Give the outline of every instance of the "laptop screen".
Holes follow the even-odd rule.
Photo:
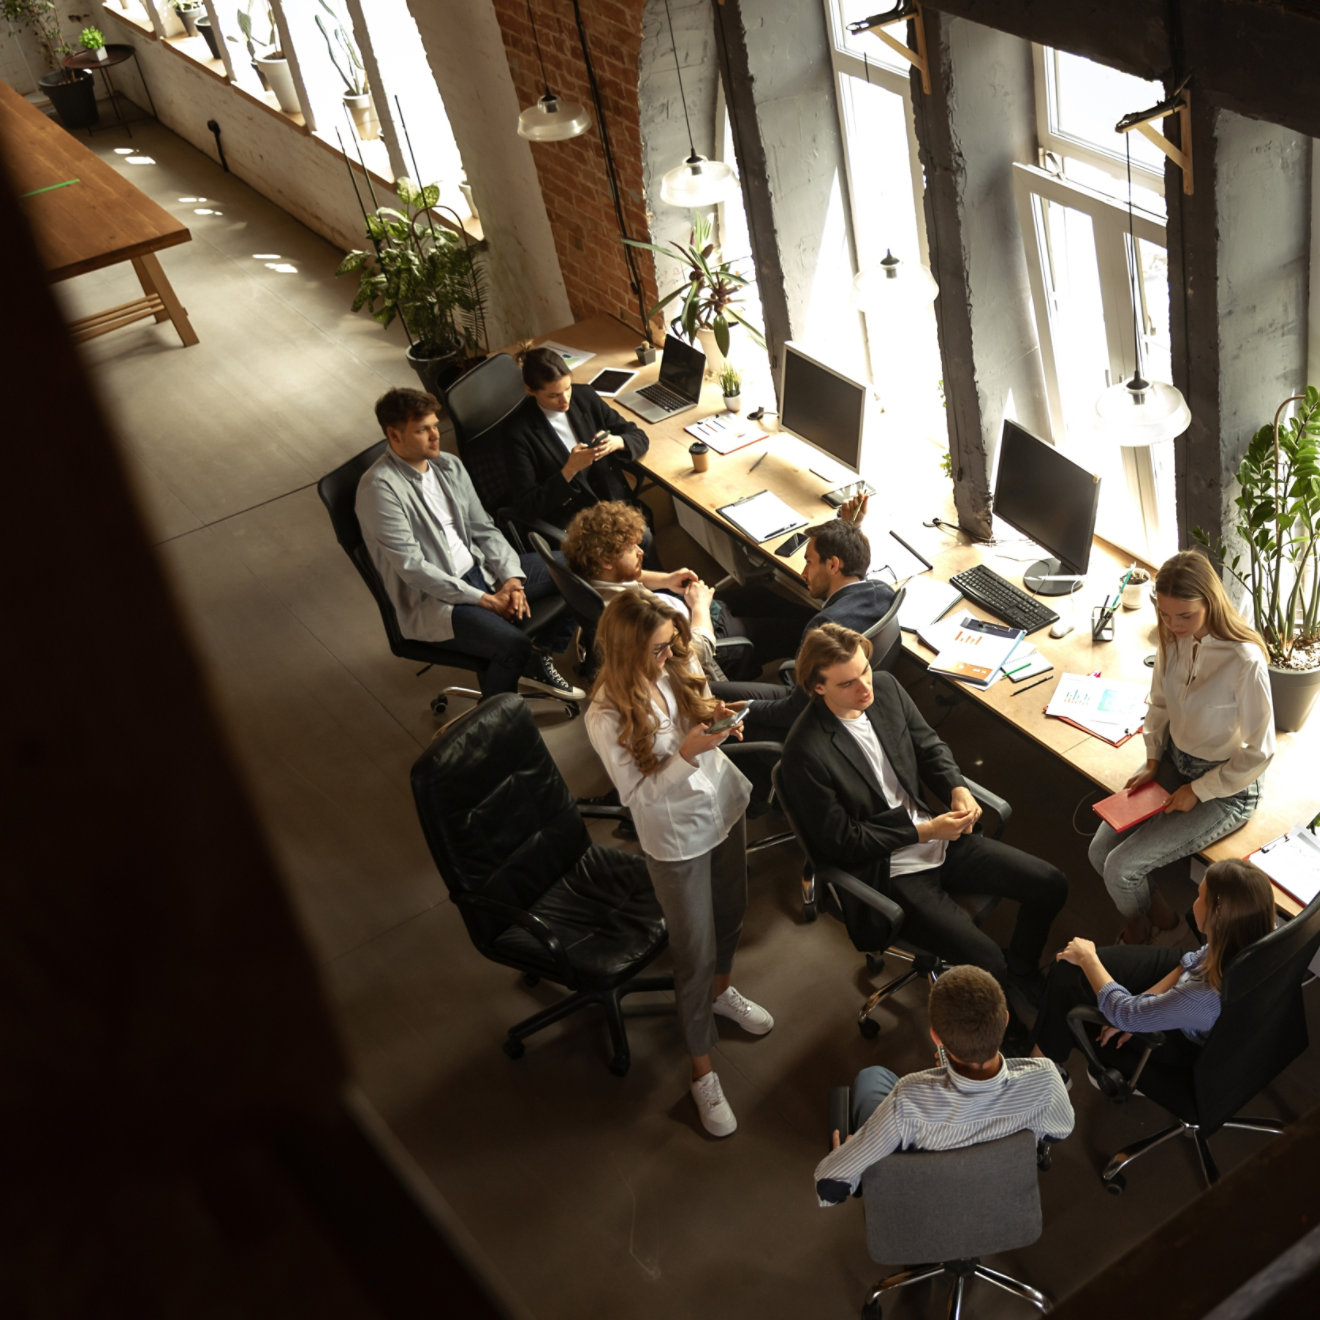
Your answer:
[[[686,399],[697,401],[701,390],[706,358],[701,350],[693,347],[673,334],[666,334],[659,376],[660,383]]]

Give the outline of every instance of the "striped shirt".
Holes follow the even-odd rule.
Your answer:
[[[1220,992],[1200,977],[1200,966],[1208,952],[1208,944],[1195,951],[1184,954],[1180,960],[1182,971],[1177,982],[1162,994],[1131,993],[1113,980],[1102,987],[1097,997],[1097,1005],[1106,1020],[1123,1031],[1136,1032],[1179,1030],[1194,1043],[1202,1044],[1221,1012]]]
[[[1031,1129],[1037,1138],[1060,1140],[1072,1133],[1074,1113],[1059,1071],[1049,1059],[1003,1059],[998,1074],[982,1081],[965,1078],[950,1068],[933,1068],[904,1076],[856,1134],[821,1161],[814,1172],[820,1206],[839,1204],[856,1191],[866,1168],[900,1148],[936,1151],[956,1149]]]

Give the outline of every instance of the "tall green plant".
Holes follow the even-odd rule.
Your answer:
[[[346,94],[356,96],[365,95],[367,91],[367,78],[360,52],[344,17],[328,0],[319,0],[321,7],[329,17],[329,23],[320,13],[316,17],[316,22],[326,44],[331,60],[346,88]]]
[[[1194,537],[1213,552],[1250,595],[1254,625],[1264,638],[1272,660],[1286,665],[1296,645],[1308,645],[1320,640],[1320,515],[1320,391],[1308,386],[1303,394],[1292,396],[1279,405],[1272,423],[1261,427],[1254,435],[1238,468],[1235,530],[1247,549],[1245,571],[1240,550],[1228,556],[1223,542],[1212,543],[1202,528],[1193,528]],[[1292,403],[1301,404],[1291,421],[1280,423],[1284,410]]]
[[[273,12],[267,0],[247,0],[246,4],[237,13],[237,22],[244,38],[249,57],[256,58],[260,50],[263,57],[283,58]],[[261,29],[256,28],[254,19],[254,9],[261,21]]]
[[[38,40],[48,69],[62,73],[66,81],[72,81],[76,73],[63,70],[62,61],[73,49],[63,33],[60,15],[53,0],[0,0],[0,12],[10,24],[30,28]]]
[[[366,235],[373,249],[349,251],[338,266],[335,275],[358,274],[359,285],[351,310],[367,309],[374,320],[387,327],[398,316],[411,338],[415,356],[434,358],[456,352],[470,356],[480,352],[484,328],[484,278],[469,249],[456,233],[436,222],[430,211],[439,204],[439,185],[431,184],[420,187],[404,176],[395,183],[403,210],[385,206],[365,214]]]
[[[766,346],[762,331],[744,318],[738,310],[742,289],[751,282],[736,269],[733,262],[719,259],[711,238],[712,227],[710,217],[700,213],[693,213],[691,242],[686,246],[672,241],[664,247],[640,240],[624,239],[624,243],[687,264],[688,276],[684,283],[661,297],[645,316],[647,320],[676,300],[683,300],[671,322],[673,329],[694,343],[698,329],[710,329],[722,354],[729,352],[731,323],[742,324],[759,347]]]

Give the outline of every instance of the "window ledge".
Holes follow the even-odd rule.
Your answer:
[[[102,15],[115,20],[124,25],[132,32],[145,37],[153,41],[157,39],[157,33],[148,21],[144,18],[138,18],[128,13],[102,5]]]

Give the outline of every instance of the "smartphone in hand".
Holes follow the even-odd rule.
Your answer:
[[[609,441],[611,437],[609,432],[605,430],[600,430],[590,439],[589,446],[594,449],[598,448]]]
[[[742,722],[747,713],[748,707],[744,707],[732,715],[717,721],[708,727],[707,733],[714,734],[724,732],[731,729]]]

